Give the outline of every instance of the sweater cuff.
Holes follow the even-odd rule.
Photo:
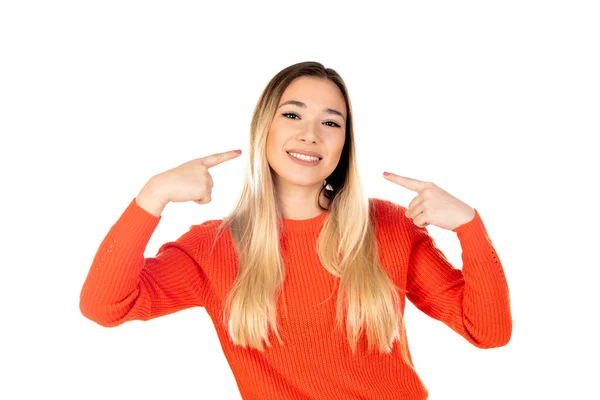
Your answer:
[[[456,232],[462,247],[467,250],[469,254],[485,257],[490,254],[490,251],[494,251],[493,244],[489,236],[484,224],[478,211],[475,208],[475,215],[472,220],[452,230],[454,232]]]
[[[135,232],[134,236],[135,248],[145,248],[160,221],[162,216],[156,216],[143,209],[136,201],[134,197],[113,227],[114,230],[123,230],[125,234],[130,235]],[[119,235],[116,231],[115,234]]]
[[[480,231],[483,227],[483,223],[481,218],[476,208],[474,217],[468,222],[461,225],[451,230],[460,235],[470,235],[474,232]]]

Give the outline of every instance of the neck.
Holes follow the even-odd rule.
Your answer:
[[[321,187],[317,185],[312,186],[295,186],[292,188],[285,188],[286,190],[280,187],[277,188],[278,205],[281,211],[283,218],[295,220],[303,220],[313,218],[323,213],[323,209],[319,205],[319,203],[325,207],[329,206],[329,201],[322,192],[320,202],[317,196]]]

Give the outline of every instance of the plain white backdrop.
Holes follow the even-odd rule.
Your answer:
[[[97,249],[108,230],[151,176],[194,158],[241,147],[242,157],[211,169],[215,183],[211,204],[169,203],[145,253],[153,257],[161,244],[184,234],[190,225],[227,215],[241,189],[252,111],[265,84],[282,68],[301,61],[318,61],[338,71],[347,83],[353,107],[361,178],[369,197],[380,197],[407,206],[415,194],[381,177],[384,170],[435,183],[478,210],[505,269],[511,295],[514,330],[509,345],[497,349],[479,350],[440,322],[431,319],[408,302],[405,316],[408,337],[416,368],[433,399],[600,399],[598,384],[598,222],[598,146],[593,144],[600,133],[600,12],[593,1],[518,1],[492,2],[460,1],[446,2],[255,2],[57,1],[5,1],[0,4],[0,88],[1,260],[0,399],[66,398],[91,399],[241,399],[206,310],[198,307],[146,322],[136,321],[106,329],[80,315],[79,293]],[[427,227],[439,247],[456,267],[462,267],[460,244],[454,232]]]

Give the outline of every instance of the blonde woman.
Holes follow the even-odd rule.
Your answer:
[[[383,177],[418,194],[407,208],[387,200],[365,197],[357,169],[351,104],[346,87],[338,72],[313,61],[288,66],[273,77],[258,100],[251,123],[250,145],[242,194],[228,217],[191,226],[178,240],[163,244],[153,259],[142,255],[167,203],[193,201],[202,205],[211,201],[212,180],[209,169],[238,157],[241,151],[228,151],[196,159],[152,177],[116,221],[99,247],[81,292],[80,308],[83,315],[103,326],[113,327],[131,320],[147,320],[195,306],[204,307],[211,318],[243,399],[373,399],[426,399],[429,393],[415,371],[406,339],[403,318],[406,297],[425,314],[443,322],[478,348],[500,347],[509,341],[512,330],[509,294],[503,268],[477,211],[434,184],[387,173]],[[428,224],[456,232],[462,248],[463,270],[453,268],[425,229]]]

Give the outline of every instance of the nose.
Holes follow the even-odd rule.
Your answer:
[[[305,129],[300,133],[299,138],[300,140],[305,141],[316,143],[318,129],[315,129],[313,123],[310,123],[306,124],[306,129]]]

